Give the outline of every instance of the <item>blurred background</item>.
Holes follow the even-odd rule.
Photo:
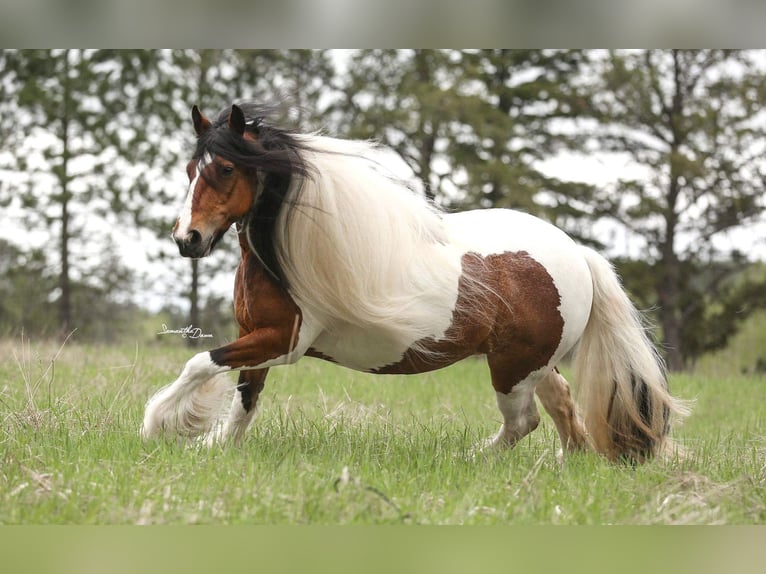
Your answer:
[[[220,49],[124,50],[45,49],[0,51],[0,337],[49,337],[101,343],[152,341],[194,345],[194,339],[156,335],[164,328],[198,327],[218,344],[237,337],[230,302],[239,250],[232,232],[210,258],[194,262],[179,256],[169,234],[188,187],[185,169],[194,147],[190,108],[195,103],[210,117],[237,100],[280,104],[284,126],[341,137],[374,139],[397,152],[396,170],[422,181],[419,190],[448,211],[507,206],[541,216],[612,258],[636,304],[651,313],[670,368],[689,369],[702,357],[747,334],[750,348],[739,368],[766,372],[761,326],[766,298],[765,236],[766,52],[759,50],[578,50],[494,49],[246,50]]]

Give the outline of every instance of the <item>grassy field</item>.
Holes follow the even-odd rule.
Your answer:
[[[144,443],[137,438],[145,400],[158,388],[174,379],[190,353],[182,348],[144,346],[109,348],[68,344],[62,348],[40,342],[3,341],[0,350],[0,524],[721,524],[761,524],[766,522],[766,378],[742,373],[677,375],[670,382],[677,396],[696,400],[693,415],[674,433],[686,456],[632,468],[612,464],[588,452],[557,463],[558,438],[547,414],[538,430],[511,451],[474,456],[475,445],[497,430],[500,421],[484,362],[472,359],[442,371],[415,377],[371,377],[305,358],[296,366],[273,369],[262,397],[260,414],[243,446],[206,449],[162,442]],[[714,373],[715,361],[705,368]]]

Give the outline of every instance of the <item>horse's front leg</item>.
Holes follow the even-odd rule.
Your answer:
[[[140,435],[146,439],[161,436],[195,437],[208,432],[212,429],[222,408],[222,402],[230,387],[222,382],[220,375],[233,369],[263,369],[274,365],[292,363],[303,355],[304,344],[299,345],[293,329],[276,327],[258,329],[226,346],[210,351],[198,353],[187,362],[180,376],[171,384],[159,390],[147,403]]]
[[[264,387],[268,369],[240,370],[237,385],[228,414],[226,421],[214,426],[210,432],[204,437],[204,443],[209,446],[230,441],[234,444],[239,444],[243,438],[256,413],[257,402],[260,394]]]

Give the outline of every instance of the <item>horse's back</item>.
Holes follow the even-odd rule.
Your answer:
[[[495,254],[505,251],[525,251],[531,254],[534,251],[544,252],[554,249],[560,252],[577,251],[578,247],[570,237],[560,229],[537,217],[516,210],[495,208],[459,212],[445,215],[444,220],[453,243],[457,247],[462,247],[469,251],[474,251],[482,255]]]

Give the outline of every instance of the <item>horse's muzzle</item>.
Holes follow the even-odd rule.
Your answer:
[[[203,241],[202,234],[196,230],[191,230],[183,236],[177,236],[174,232],[173,238],[177,245],[182,256],[193,258],[201,258],[208,254],[210,246],[210,242]]]

